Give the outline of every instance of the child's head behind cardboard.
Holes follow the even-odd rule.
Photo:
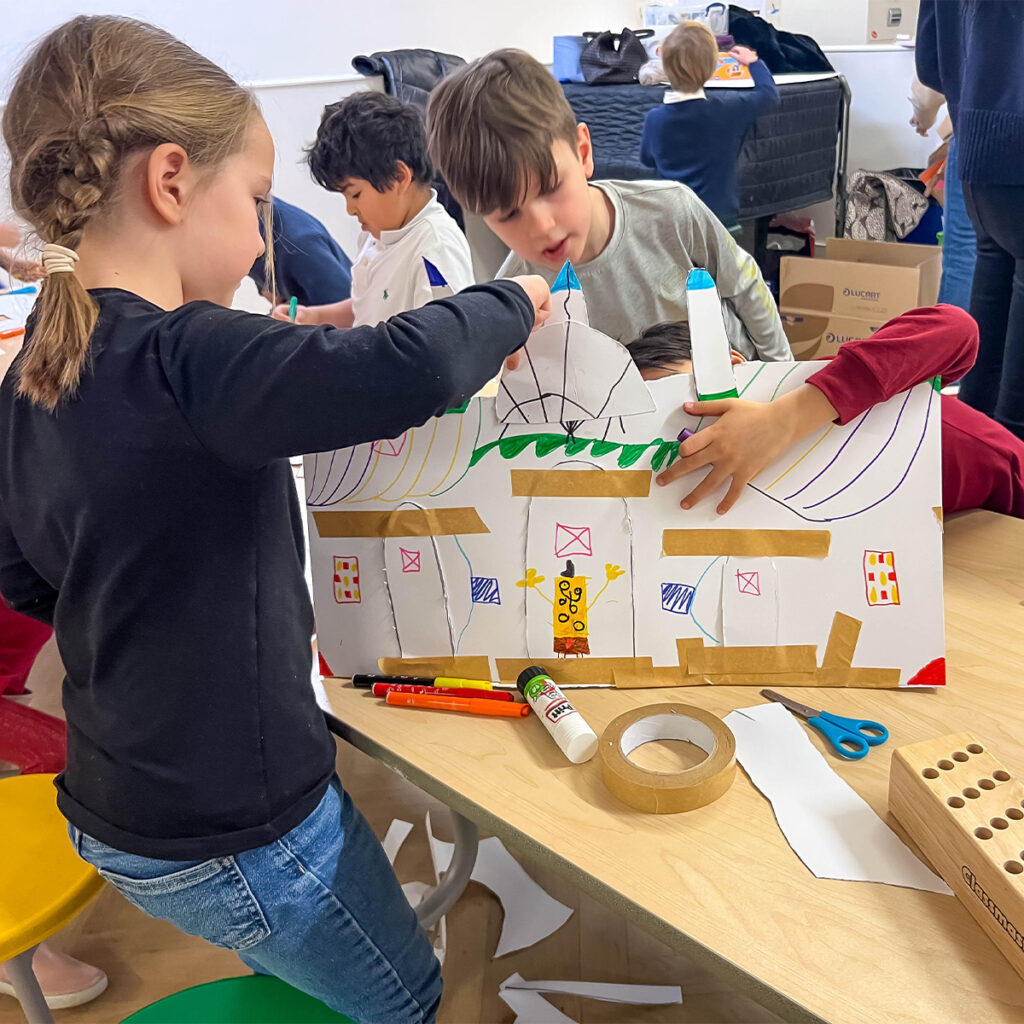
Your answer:
[[[446,77],[432,92],[428,109],[429,151],[455,197],[467,211],[480,215],[502,241],[527,261],[557,270],[566,261],[585,263],[605,246],[610,229],[600,215],[606,201],[598,190],[588,188],[587,180],[593,172],[593,153],[587,126],[578,124],[560,86],[546,68],[522,50],[504,49],[492,53]]]
[[[704,24],[687,20],[678,25],[665,39],[661,45],[660,51],[666,75],[673,89],[683,93],[696,93],[714,73],[717,61],[718,48],[716,38]]]
[[[380,231],[398,228],[407,220],[409,204],[421,206],[429,192],[434,173],[427,149],[422,119],[417,110],[388,95],[372,91],[362,91],[325,107],[314,143],[306,153],[313,178],[326,189],[339,192],[345,197],[349,214],[359,219],[362,228],[378,238]]]

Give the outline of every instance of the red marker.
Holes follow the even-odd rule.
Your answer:
[[[466,689],[420,685],[408,685],[389,683],[373,683],[372,688],[373,696],[384,697],[390,692],[406,693],[467,698],[468,694]],[[471,690],[473,699],[485,699],[503,701],[515,701],[512,692],[502,691]]]

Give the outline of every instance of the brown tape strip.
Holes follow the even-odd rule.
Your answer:
[[[532,470],[514,469],[510,471],[512,494],[519,497],[649,497],[652,473],[648,470],[617,470],[599,471],[567,470]]]
[[[704,806],[721,797],[733,783],[736,771],[734,737],[722,720],[701,709],[683,704],[663,703],[633,709],[615,718],[602,733],[598,748],[603,780],[610,791],[622,801],[639,810],[655,813],[676,813]],[[705,750],[709,757],[690,769],[673,773],[644,770],[628,760],[628,754],[642,743],[670,738],[690,742]]]
[[[824,558],[828,555],[830,544],[830,530],[769,530],[665,529],[663,533],[663,554],[667,556],[708,555],[799,557]]]
[[[490,533],[475,508],[464,507],[460,508],[410,509],[383,511],[352,511],[330,510],[312,512],[320,538],[390,537],[416,537]]]
[[[822,668],[846,668],[852,664],[862,624],[860,620],[837,611],[834,616],[822,662]]]
[[[817,668],[817,648],[813,645],[794,645],[790,646],[731,646],[690,648],[687,652],[687,675],[708,675],[757,673],[762,674],[805,672],[814,672]]]
[[[898,688],[901,673],[900,669],[866,668],[850,667],[852,668],[822,668],[818,670],[816,683],[809,685],[861,688]]]
[[[386,657],[378,659],[378,667],[382,673],[390,675],[441,676],[487,680],[492,679],[488,656],[457,656],[455,657],[436,657],[406,658]]]
[[[590,657],[574,659],[552,657],[545,659],[539,660],[555,683],[614,683],[616,672],[638,676],[656,671],[651,658],[610,658]],[[538,659],[526,659],[516,658],[508,659],[496,658],[498,678],[504,681],[515,681],[522,670],[538,663]]]

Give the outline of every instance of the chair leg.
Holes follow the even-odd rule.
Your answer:
[[[28,1024],[54,1024],[52,1016],[32,968],[32,961],[36,946],[5,962],[6,970]]]
[[[478,850],[478,832],[476,824],[449,808],[454,828],[454,849],[452,859],[439,885],[423,901],[416,909],[417,918],[424,929],[430,929],[454,905],[468,884],[475,864]]]

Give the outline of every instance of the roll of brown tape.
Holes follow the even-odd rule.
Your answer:
[[[721,718],[699,708],[683,704],[665,703],[635,708],[616,717],[602,733],[598,749],[604,783],[613,794],[634,808],[652,813],[673,813],[690,810],[709,804],[723,795],[733,783],[736,770],[734,737]],[[707,758],[690,769],[669,773],[643,769],[629,760],[629,754],[644,743],[662,740],[680,740],[692,743],[707,753]]]

